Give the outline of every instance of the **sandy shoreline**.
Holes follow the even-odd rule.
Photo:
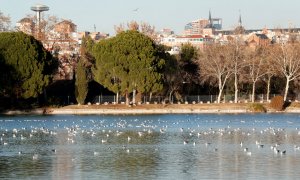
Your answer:
[[[198,109],[63,109],[65,110],[55,109],[57,110],[53,110],[50,114],[188,114],[207,113],[246,113],[246,110],[241,109],[237,110],[214,110],[202,109],[204,110]]]
[[[63,114],[70,115],[80,115],[99,114],[108,115],[135,114],[189,114],[220,113],[246,113],[249,111],[241,109],[231,110],[230,109],[226,110],[221,110],[203,109],[205,110],[197,109],[145,109],[94,109],[49,109],[45,111],[44,109],[34,109],[36,110],[25,111],[17,110],[13,110],[7,111],[1,114],[10,115],[34,114],[39,115],[65,115]]]
[[[200,104],[162,105],[140,105],[136,106],[116,105],[81,105],[83,106],[72,105],[59,108],[40,108],[29,110],[10,110],[2,112],[0,114],[9,115],[32,115],[64,115],[62,114],[71,115],[90,115],[88,114],[108,115],[145,114],[205,114],[212,113],[210,114],[221,113],[237,114],[240,113],[252,113],[248,109],[249,104]],[[289,108],[281,113],[300,113],[300,108]],[[275,112],[273,111],[268,111],[269,112]]]

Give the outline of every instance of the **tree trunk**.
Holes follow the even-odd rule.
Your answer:
[[[136,89],[133,89],[133,93],[132,102],[134,104],[136,104]]]
[[[171,90],[169,94],[169,102],[171,103],[172,102],[172,98],[173,90]]]
[[[270,95],[270,85],[272,76],[268,76],[267,87],[267,100],[269,103]]]
[[[149,102],[151,102],[152,98],[152,92],[150,93]]]
[[[222,92],[223,90],[222,79],[223,78],[219,77],[219,95],[218,93],[217,103],[220,103],[221,101]]]
[[[253,104],[255,101],[255,91],[256,81],[254,81],[252,87],[252,95],[251,100]]]
[[[220,103],[221,101],[222,94],[223,90],[223,88],[219,89],[219,95],[218,93],[217,103]]]
[[[284,101],[288,100],[287,99],[287,98],[289,87],[290,78],[288,77],[286,77],[286,84],[284,96]]]
[[[114,103],[118,104],[119,102],[119,92],[117,92],[116,97],[116,102]]]
[[[129,105],[129,99],[128,92],[127,89],[125,95],[126,101],[126,105]]]
[[[237,103],[238,101],[238,80],[237,73],[235,73],[235,84],[234,82],[235,88],[235,95],[234,102]]]

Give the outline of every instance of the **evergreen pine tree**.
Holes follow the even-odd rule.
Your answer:
[[[78,63],[77,68],[76,74],[75,89],[75,94],[77,102],[81,104],[85,104],[85,100],[88,92],[88,82],[87,73],[87,69],[85,65],[85,61],[84,57],[81,57]]]
[[[21,32],[4,32],[0,34],[0,63],[2,67],[3,71],[1,70],[3,78],[0,78],[0,83],[4,85],[0,88],[2,92],[6,96],[13,98],[35,98],[44,91],[45,87],[49,85],[53,73],[57,68],[57,62],[53,59],[51,54],[45,50],[42,44],[31,36],[25,34]]]
[[[144,93],[153,93],[161,91],[163,87],[163,82],[162,84],[163,77],[162,70],[166,61],[161,56],[161,51],[152,39],[141,33],[132,30],[119,33],[116,37],[101,41],[93,47],[93,54],[95,57],[96,61],[92,69],[95,80],[110,90],[117,94],[120,93],[126,96],[126,103],[129,103],[128,93],[133,93],[133,103],[135,92]]]

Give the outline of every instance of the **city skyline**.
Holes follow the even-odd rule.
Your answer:
[[[296,8],[300,6],[300,1],[292,0],[284,1],[280,0],[276,0],[268,2],[256,0],[249,2],[246,0],[230,0],[226,1],[220,0],[202,0],[204,1],[190,0],[188,4],[186,1],[175,1],[169,0],[159,1],[157,0],[149,1],[129,0],[131,1],[114,0],[99,2],[101,1],[91,0],[84,3],[78,0],[69,1],[47,0],[28,0],[20,2],[20,0],[9,0],[11,1],[0,0],[1,4],[0,12],[10,16],[12,22],[11,24],[13,28],[16,22],[24,18],[28,14],[34,14],[29,7],[39,3],[49,6],[50,10],[44,14],[49,15],[54,15],[60,18],[72,20],[77,26],[79,31],[94,31],[94,24],[97,31],[114,34],[114,26],[134,20],[138,22],[146,22],[155,27],[157,31],[167,27],[174,30],[176,34],[181,34],[184,30],[184,26],[191,21],[204,18],[208,18],[208,12],[211,11],[213,18],[223,18],[223,29],[233,29],[238,23],[238,19],[241,11],[243,24],[246,29],[266,28],[275,28],[300,27],[298,18],[300,13]]]

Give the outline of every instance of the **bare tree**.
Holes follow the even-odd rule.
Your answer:
[[[152,39],[155,40],[157,40],[157,35],[155,31],[155,27],[148,24],[149,23],[143,22],[139,23],[135,21],[132,21],[127,23],[127,27],[123,24],[115,25],[114,27],[116,34],[117,34],[124,31],[129,30],[133,30],[138,31],[146,35]]]
[[[136,21],[132,21],[128,23],[127,22],[127,26],[129,30],[132,30],[139,31],[139,27],[140,27],[138,23]]]
[[[199,62],[201,78],[203,82],[208,82],[212,85],[217,85],[219,89],[219,93],[218,95],[217,102],[220,103],[223,90],[228,79],[232,74],[232,63],[228,53],[229,52],[229,46],[213,45],[211,46],[210,46],[200,55]]]
[[[55,46],[55,44],[61,40],[62,40],[62,38],[59,33],[54,30],[55,29],[55,25],[61,20],[58,17],[54,16],[48,16],[42,20],[40,24],[41,31],[41,35],[40,36],[41,40],[48,49],[52,49],[53,50]]]
[[[227,54],[228,58],[230,58],[232,65],[232,70],[234,77],[234,87],[235,91],[234,102],[237,103],[238,101],[238,95],[239,89],[238,85],[239,81],[239,76],[241,73],[242,68],[243,70],[244,64],[244,59],[243,55],[244,51],[243,41],[238,37],[237,37],[226,46],[228,46],[228,50]]]
[[[32,23],[34,27],[33,30],[31,30],[27,29],[32,27],[30,26],[27,27],[27,26],[17,30],[21,31],[25,31],[25,33],[28,33],[43,42],[44,46],[48,48],[48,49],[52,49],[53,48],[55,43],[59,41],[61,39],[59,34],[58,33],[54,31],[55,25],[59,22],[59,18],[55,16],[50,16],[44,17],[42,18],[40,23],[37,23],[37,21],[36,16],[31,15],[29,14],[23,19],[27,19]]]
[[[5,16],[0,10],[0,32],[8,31],[10,29],[11,21],[9,16]]]
[[[155,27],[150,25],[151,24],[149,24],[145,22],[141,22],[140,27],[140,32],[146,35],[152,39],[155,40],[157,40],[157,33],[155,31]]]
[[[245,62],[246,64],[245,68],[248,75],[248,79],[251,81],[252,87],[252,92],[251,101],[253,102],[255,101],[255,97],[256,83],[264,76],[269,72],[266,69],[266,64],[267,58],[266,51],[264,47],[259,47],[254,50],[250,49],[249,48],[246,54]]]
[[[299,42],[294,44],[284,44],[276,45],[273,47],[272,54],[272,58],[274,58],[274,64],[277,70],[285,77],[286,81],[286,83],[284,95],[284,99],[286,102],[289,89],[289,83],[299,77],[300,77],[300,46]]]
[[[118,24],[120,25],[116,25],[115,24],[114,29],[117,35],[118,34],[122,32],[125,31],[126,28],[125,28],[123,24]]]
[[[20,21],[20,26],[18,30],[29,34],[34,36],[34,37],[42,42],[44,47],[48,50],[52,52],[59,60],[59,65],[58,74],[54,77],[57,79],[72,79],[75,68],[78,61],[78,43],[72,38],[71,33],[76,31],[76,25],[70,20],[63,20],[55,16],[43,15],[40,23],[36,23],[37,19],[34,15],[27,15],[26,21]],[[25,25],[30,21],[30,26]]]
[[[264,69],[265,73],[265,77],[264,80],[266,77],[267,89],[267,93],[266,98],[268,102],[270,99],[271,80],[272,78],[278,74],[278,70],[276,70],[275,63],[274,64],[274,59],[272,57],[272,53],[270,53],[270,47],[267,47],[265,50],[267,51],[265,55],[265,57],[267,60],[266,59]]]
[[[140,27],[138,23],[136,21],[132,21],[127,23],[127,28],[126,25],[122,24],[122,23],[118,25],[115,25],[114,27],[116,34],[118,34],[124,31],[128,30],[132,30],[139,31],[139,27]]]

